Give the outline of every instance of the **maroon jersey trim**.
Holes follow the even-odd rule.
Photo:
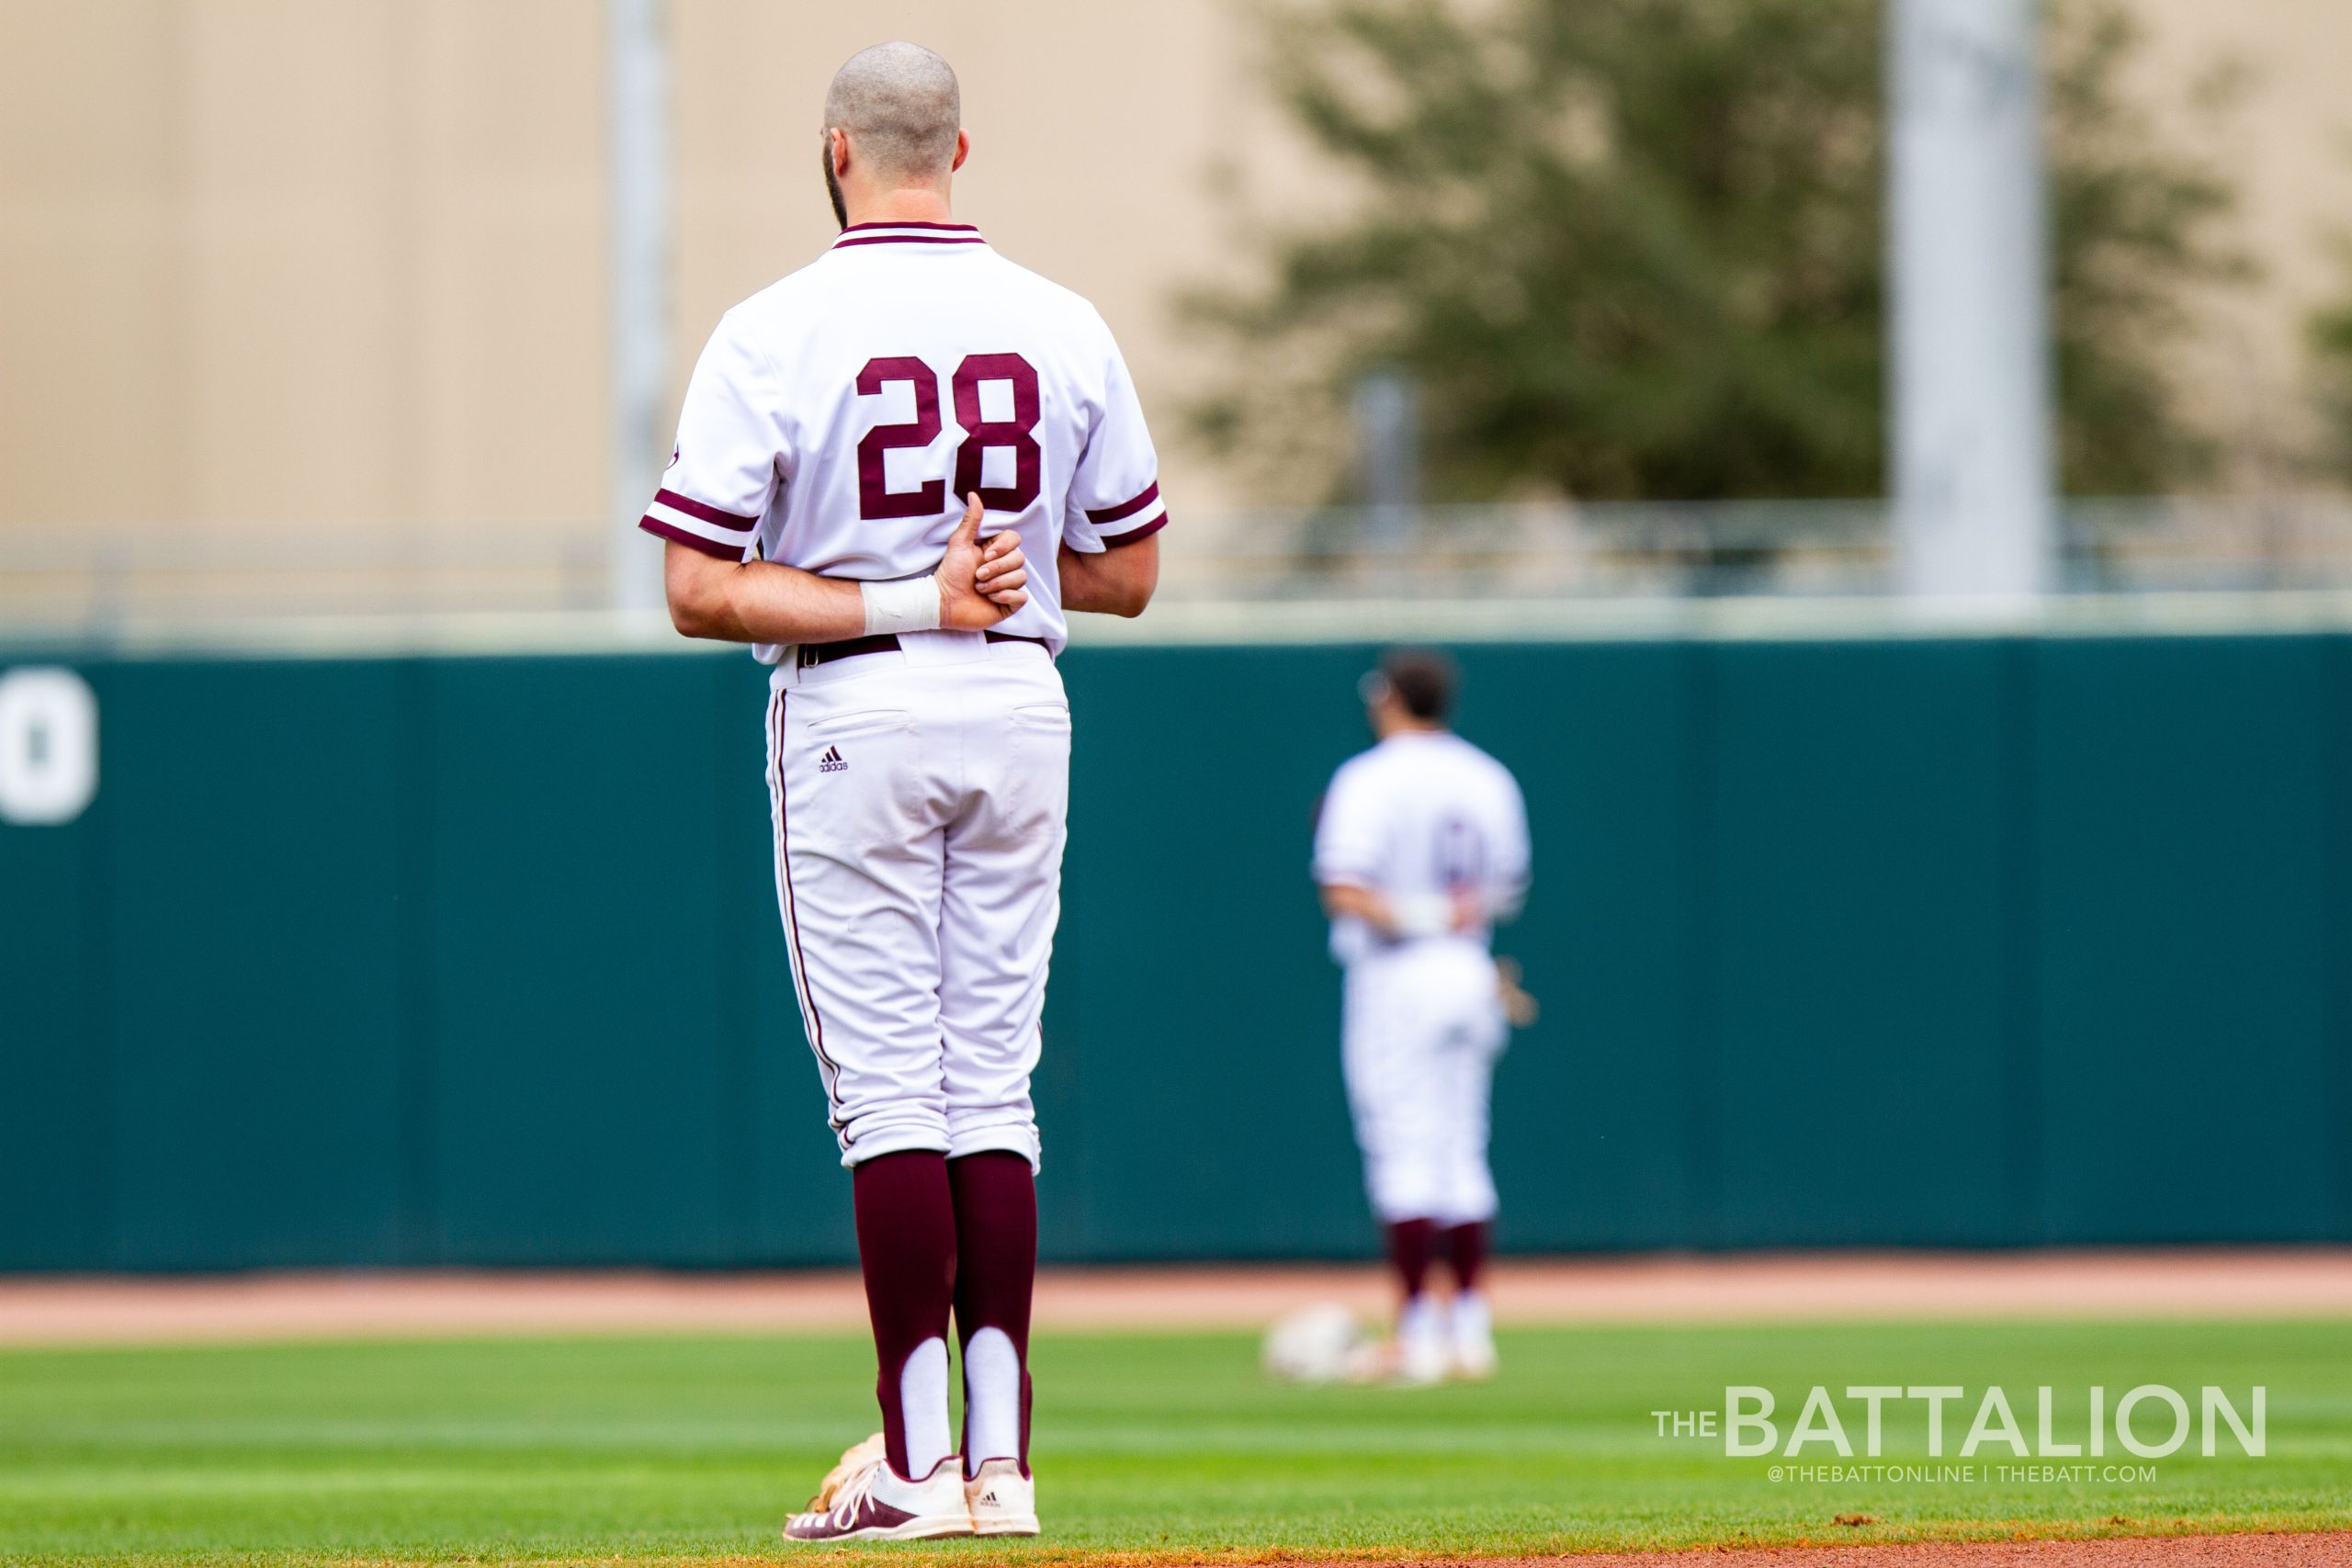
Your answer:
[[[732,562],[740,562],[742,558],[741,543],[729,544],[713,540],[681,528],[674,525],[649,514],[641,518],[639,526],[645,531],[709,556]]]
[[[934,234],[878,234],[842,238],[834,243],[832,249],[887,244],[982,245],[987,243],[978,236],[956,236]]]
[[[715,525],[748,532],[756,526],[758,519],[731,513],[667,489],[657,490],[656,501]]]
[[[1141,492],[1126,501],[1106,508],[1087,510],[1086,516],[1090,522],[1100,525],[1116,522],[1143,509],[1159,497],[1159,488],[1156,480]]]
[[[1132,544],[1152,536],[1165,526],[1169,520],[1169,514],[1164,513],[1143,525],[1125,533],[1103,536],[1102,542],[1106,549]]]

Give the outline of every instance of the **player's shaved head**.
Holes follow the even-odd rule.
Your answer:
[[[1452,716],[1458,679],[1453,662],[1439,650],[1402,647],[1389,650],[1381,660],[1375,676],[1379,688],[1393,697],[1411,718],[1421,723],[1442,723]]]
[[[947,175],[955,158],[957,135],[961,127],[959,85],[953,71],[941,55],[910,42],[894,41],[872,46],[856,53],[838,70],[828,91],[824,109],[826,128],[845,130],[859,152],[880,171],[904,179],[928,180]]]

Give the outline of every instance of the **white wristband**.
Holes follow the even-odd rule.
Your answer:
[[[937,629],[941,623],[942,601],[935,577],[927,574],[920,578],[891,581],[861,583],[860,588],[864,608],[865,635],[871,636]]]
[[[1442,894],[1399,895],[1390,900],[1392,920],[1396,935],[1402,938],[1425,938],[1447,934],[1453,930],[1453,907],[1451,899]]]

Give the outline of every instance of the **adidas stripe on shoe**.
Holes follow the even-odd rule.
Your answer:
[[[965,1482],[965,1494],[975,1536],[1033,1536],[1039,1533],[1034,1480],[1014,1459],[994,1459],[983,1461],[977,1475]]]

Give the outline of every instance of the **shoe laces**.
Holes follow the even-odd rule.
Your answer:
[[[854,1520],[876,1485],[883,1468],[882,1462],[875,1462],[859,1471],[843,1483],[830,1512],[834,1520],[845,1525]]]

